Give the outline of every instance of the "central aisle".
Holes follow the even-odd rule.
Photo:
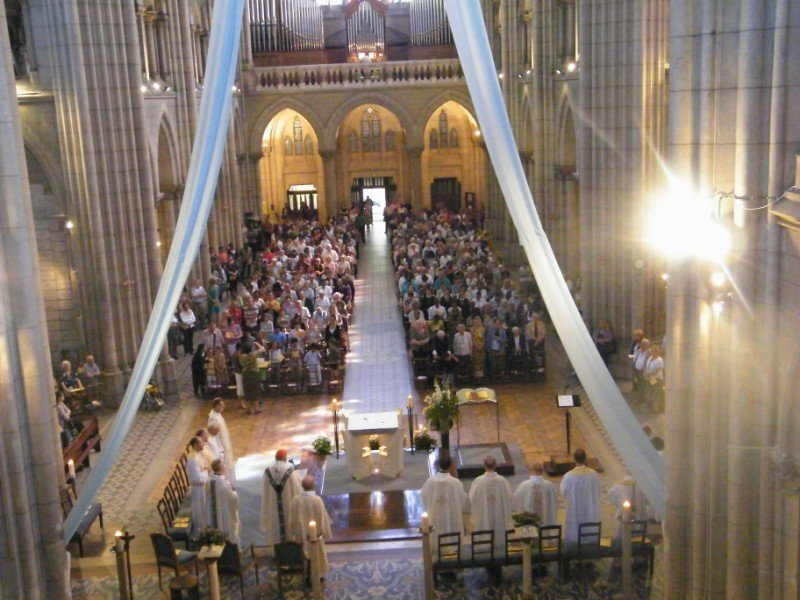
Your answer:
[[[376,222],[360,251],[353,322],[350,329],[351,349],[346,358],[344,397],[344,407],[349,413],[391,411],[405,407],[408,395],[413,394],[410,367],[405,341],[405,333],[397,306],[397,295],[389,244],[387,236],[380,231],[382,223]]]

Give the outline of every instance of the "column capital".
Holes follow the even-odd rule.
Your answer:
[[[324,149],[320,148],[318,152],[321,158],[325,161],[331,160],[335,158],[337,154],[337,150],[333,149]]]
[[[252,153],[248,155],[250,162],[255,163],[257,164],[263,157],[264,159],[264,154],[263,152],[261,153]]]
[[[520,159],[524,165],[531,163],[533,159],[533,154],[531,151],[521,150],[519,152]]]
[[[406,153],[413,156],[420,156],[425,149],[424,145],[407,145],[405,148]]]

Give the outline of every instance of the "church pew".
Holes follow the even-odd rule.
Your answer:
[[[69,477],[68,470],[68,463],[71,459],[75,467],[80,466],[87,469],[90,465],[89,456],[93,449],[99,452],[101,448],[100,444],[101,440],[97,416],[84,423],[84,427],[68,446],[62,452],[65,476]]]

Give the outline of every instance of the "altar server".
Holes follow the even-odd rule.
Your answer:
[[[208,427],[207,434],[208,432],[208,438],[206,441],[206,449],[213,454],[214,459],[221,459],[225,462],[225,454],[220,433],[220,428],[218,422],[212,422]],[[226,476],[227,474],[228,466],[226,463]]]
[[[204,444],[201,438],[193,437],[190,442],[191,451],[189,455],[186,467],[191,489],[191,514],[192,518],[191,529],[191,538],[196,539],[200,531],[208,526],[208,516],[206,494],[206,487],[209,477],[209,473],[203,455]]]
[[[540,526],[548,526],[557,525],[558,494],[555,484],[543,477],[543,465],[538,462],[533,465],[531,477],[519,485],[513,496],[514,513],[528,512],[538,515],[540,520]]]
[[[597,472],[585,465],[587,458],[585,450],[579,449],[574,452],[574,458],[577,466],[565,474],[561,483],[561,492],[565,499],[567,504],[565,538],[566,543],[577,543],[579,535],[579,525],[583,523],[600,521],[599,489],[599,478]]]
[[[209,506],[208,510],[210,526],[218,529],[224,532],[228,541],[238,545],[239,541],[239,499],[237,493],[225,476],[225,465],[223,460],[217,459],[212,462],[213,472],[209,479],[207,493]]]
[[[431,526],[435,527],[434,547],[438,546],[438,535],[444,533],[464,533],[463,515],[468,512],[468,497],[461,481],[450,475],[449,470],[452,463],[450,456],[441,456],[437,462],[439,472],[427,480],[421,490],[423,504],[430,517]]]
[[[287,450],[281,449],[276,452],[274,464],[265,469],[263,480],[263,487],[261,503],[260,529],[266,534],[266,545],[273,545],[287,539],[287,535],[290,531],[290,512],[292,500],[302,492],[301,480],[293,465],[287,461]]]
[[[319,563],[319,577],[325,577],[329,570],[329,566],[325,549],[324,540],[332,537],[331,521],[322,499],[315,492],[315,478],[309,475],[302,479],[302,492],[292,500],[290,509],[291,521],[291,539],[302,543],[305,556],[312,561],[312,551],[316,550]],[[318,535],[322,537],[315,545],[311,545],[308,537],[310,521],[314,521]]]
[[[507,530],[513,527],[512,518],[512,492],[510,484],[506,478],[496,473],[496,458],[490,455],[484,458],[485,473],[476,478],[470,489],[469,496],[472,517],[475,530],[493,530],[495,546],[502,549],[505,545],[505,534]]]
[[[224,401],[220,398],[215,398],[213,402],[213,406],[208,418],[208,426],[216,422],[219,426],[219,438],[225,454],[226,474],[228,480],[232,485],[236,486],[235,465],[235,457],[232,445],[231,437],[225,419],[222,414],[225,407]]]

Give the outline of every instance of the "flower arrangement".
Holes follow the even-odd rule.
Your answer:
[[[328,437],[323,435],[318,437],[312,442],[311,446],[315,453],[325,455],[330,455],[333,450],[333,445],[332,440]]]
[[[379,436],[375,434],[369,436],[369,447],[371,451],[377,450],[381,449],[380,448]]]
[[[532,513],[528,511],[520,513],[512,514],[512,519],[514,522],[516,527],[520,527],[531,526],[538,527],[540,522],[540,518],[538,514]]]
[[[201,530],[199,533],[198,541],[201,546],[221,546],[225,544],[226,536],[224,532],[218,529],[212,527],[208,527]]]
[[[428,452],[435,448],[436,444],[436,440],[431,437],[427,430],[423,428],[419,433],[415,434],[414,439],[414,446],[417,451],[424,452]]]
[[[455,417],[457,416],[459,409],[458,400],[455,391],[446,386],[442,389],[436,382],[433,392],[424,398],[425,407],[423,411],[427,419],[432,430],[441,431],[447,431],[453,427]]]

